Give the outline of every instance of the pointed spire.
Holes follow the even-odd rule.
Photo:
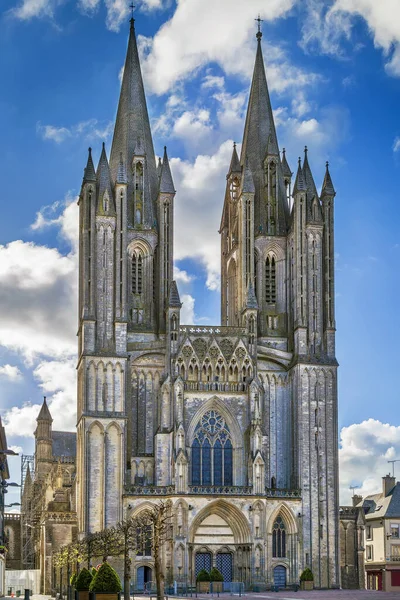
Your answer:
[[[305,192],[306,190],[306,183],[305,183],[302,169],[301,164],[301,159],[299,156],[298,163],[298,168],[296,176],[296,178],[293,190],[293,197],[296,193],[301,192]]]
[[[278,146],[271,104],[266,77],[261,44],[262,34],[260,30],[257,34],[257,51],[250,93],[241,154],[241,164],[244,165],[244,158],[248,156],[251,168],[253,173],[259,169],[265,157],[268,146],[270,152],[274,154],[278,154]]]
[[[312,197],[318,197],[318,193],[315,184],[309,164],[308,159],[308,149],[305,145],[304,154],[304,158],[302,170],[306,186],[308,192],[310,192]]]
[[[120,154],[120,160],[118,168],[117,177],[116,182],[120,184],[126,184],[127,182],[127,177],[125,165],[123,159],[122,151]]]
[[[53,420],[50,413],[46,400],[46,396],[44,396],[44,398],[42,406],[38,416],[36,420],[39,421],[47,421],[52,422]]]
[[[241,172],[241,168],[239,159],[236,148],[236,144],[234,141],[233,148],[233,149],[231,161],[228,174],[236,173],[240,173]]]
[[[83,182],[85,183],[88,182],[92,182],[96,181],[96,177],[95,170],[92,158],[92,150],[90,146],[88,149],[88,157],[87,164],[84,170]]]
[[[116,121],[110,158],[110,169],[112,180],[116,181],[121,151],[126,166],[130,165],[135,152],[139,152],[146,157],[146,168],[150,195],[149,202],[154,202],[157,197],[158,185],[155,156],[141,71],[137,46],[133,17],[130,23],[130,31]],[[147,217],[152,221],[152,214]]]
[[[169,297],[168,306],[170,307],[174,307],[181,308],[182,304],[181,303],[179,294],[176,282],[174,279],[171,283],[169,293]]]
[[[329,164],[327,160],[326,165],[326,170],[322,187],[321,196],[335,196],[336,194],[332,181],[331,176],[329,170]]]
[[[168,158],[166,145],[164,147],[164,153],[161,173],[160,182],[160,190],[158,190],[162,193],[168,193],[175,194],[175,190],[171,172]]]
[[[24,488],[25,490],[25,486],[30,485],[32,481],[31,471],[30,470],[30,466],[28,462],[28,464],[27,469],[24,482]]]
[[[247,293],[247,297],[246,308],[251,309],[258,309],[258,304],[254,289],[252,282],[250,282],[248,286]]]
[[[286,152],[285,148],[283,148],[282,153],[282,161],[281,159],[282,164],[282,168],[284,177],[289,179],[292,177],[292,173],[287,161],[286,156]]]
[[[253,176],[251,170],[250,171],[249,161],[250,160],[246,159],[245,167],[244,167],[242,179],[242,190],[241,188],[242,193],[255,193],[255,188]]]
[[[97,185],[98,203],[98,210],[101,214],[104,209],[104,197],[107,191],[109,204],[109,208],[113,213],[114,209],[114,206],[110,172],[109,165],[106,153],[104,141],[103,143],[102,152],[99,161],[96,174]]]

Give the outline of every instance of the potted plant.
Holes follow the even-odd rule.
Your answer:
[[[198,574],[196,578],[196,582],[198,590],[201,593],[209,593],[210,587],[210,574],[204,569],[202,569]]]
[[[313,590],[314,586],[313,581],[313,574],[310,568],[306,567],[304,570],[301,574],[300,579],[300,586],[302,590]]]
[[[109,563],[104,562],[98,569],[90,585],[91,600],[120,600],[120,593],[122,589],[121,583],[118,575],[114,568]]]
[[[221,593],[223,590],[223,583],[224,579],[222,574],[221,573],[217,568],[213,567],[210,572],[211,591],[214,593]]]
[[[89,588],[92,581],[92,575],[90,571],[86,568],[82,568],[77,577],[75,583],[75,600],[89,600]]]

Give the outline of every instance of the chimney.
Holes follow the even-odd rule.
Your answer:
[[[386,497],[389,493],[394,487],[396,483],[396,478],[394,477],[389,474],[382,478],[382,487],[383,495]]]
[[[363,499],[361,495],[357,495],[355,493],[352,497],[352,506],[355,507],[359,504],[362,500]]]

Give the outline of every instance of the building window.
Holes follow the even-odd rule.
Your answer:
[[[143,258],[140,252],[137,253],[135,252],[132,258],[132,294],[142,294],[143,274]]]
[[[229,428],[222,416],[216,411],[212,410],[205,413],[196,427],[195,432],[195,436],[192,446],[192,485],[233,485],[233,450]]]
[[[272,553],[273,557],[277,557],[282,558],[286,557],[286,534],[285,525],[282,517],[278,516],[274,523],[273,527],[272,538]]]
[[[372,540],[373,538],[372,530],[372,526],[371,525],[367,525],[366,530],[366,539],[368,540]]]
[[[394,538],[399,539],[399,524],[394,524],[392,522],[390,526],[391,538]]]
[[[152,529],[151,525],[145,525],[137,529],[137,550],[136,552],[137,556],[152,556]]]
[[[366,548],[366,559],[369,560],[373,560],[373,546],[371,545],[367,545]]]
[[[266,304],[275,304],[276,300],[276,262],[274,256],[268,256],[266,260],[265,275],[265,280]]]

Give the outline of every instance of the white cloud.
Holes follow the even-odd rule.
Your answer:
[[[307,12],[303,27],[303,47],[309,47],[316,43],[323,52],[343,57],[344,51],[341,43],[343,39],[350,40],[353,27],[358,17],[364,19],[367,24],[376,47],[381,48],[387,61],[385,65],[386,71],[393,76],[400,76],[400,5],[398,0],[386,0],[382,3],[375,0],[334,0],[333,4],[329,5],[323,0],[307,0],[306,6]],[[355,46],[354,50],[358,50],[360,46]]]
[[[195,321],[195,314],[194,310],[195,304],[195,300],[192,296],[188,294],[184,294],[181,298],[182,306],[180,319],[182,324],[193,324]]]
[[[67,128],[63,126],[59,127],[51,125],[43,125],[39,122],[37,123],[36,130],[43,140],[49,140],[53,141],[57,144],[60,144],[70,138],[84,138],[87,140],[93,140],[98,139],[105,140],[109,138],[113,131],[114,123],[111,121],[104,123],[99,122],[97,119],[92,119],[80,122]]]
[[[0,378],[5,378],[10,380],[11,381],[16,381],[22,378],[22,374],[18,367],[7,364],[0,366]]]
[[[174,268],[174,272],[173,276],[175,281],[179,284],[188,284],[192,282],[195,278],[195,276],[190,274],[188,274],[186,270],[182,270],[178,268],[175,264]]]
[[[400,149],[400,137],[398,136],[397,136],[394,141],[393,144],[393,152],[398,152]]]
[[[231,0],[193,0],[178,3],[174,14],[170,20],[163,24],[153,39],[146,42],[147,48],[143,63],[143,67],[147,87],[158,94],[166,93],[178,82],[189,77],[193,77],[203,66],[210,62],[217,62],[227,74],[248,76],[254,63],[255,41],[250,32],[254,31],[254,14],[260,13],[263,19],[270,21],[286,16],[297,0],[271,0],[267,3],[263,0],[249,0],[245,3],[238,3],[235,7],[235,18],[225,19],[231,8]],[[290,66],[285,60],[284,54],[275,48],[268,48],[269,64],[269,75],[272,89],[284,89],[309,83],[310,75]],[[273,64],[274,60],[281,62],[281,68]]]
[[[380,492],[381,487],[381,478],[392,470],[387,461],[400,456],[400,426],[395,426],[372,419],[368,420],[342,428],[339,453],[340,469],[340,503],[345,504],[351,503],[351,495],[350,486],[357,486],[356,494],[364,495]]]
[[[40,362],[34,370],[33,374],[43,392],[52,395],[49,401],[49,408],[54,420],[53,425],[53,429],[74,430],[76,425],[76,360],[75,356],[68,359],[60,361],[57,360],[45,361]]]
[[[60,230],[61,235],[71,245],[72,251],[64,256],[55,248],[50,248],[33,243],[17,240],[0,247],[0,338],[2,346],[20,352],[25,359],[32,362],[39,356],[67,357],[76,352],[76,342],[75,333],[77,321],[77,237],[78,209],[75,198],[67,197],[66,201],[41,210],[38,214],[34,228],[38,230],[50,225],[56,225]],[[60,215],[55,214],[57,205],[60,209]]]
[[[24,0],[21,4],[10,11],[10,14],[17,18],[21,20],[29,20],[34,17],[42,18],[46,17],[53,18],[56,7],[61,3],[57,0]]]
[[[21,407],[15,406],[5,413],[3,417],[4,424],[8,436],[27,437],[31,437],[36,427],[36,419],[40,410],[40,404],[35,404],[25,403]]]
[[[224,77],[220,76],[214,76],[210,74],[207,74],[204,78],[201,87],[205,89],[211,88],[215,88],[224,89],[225,85],[225,81]]]

